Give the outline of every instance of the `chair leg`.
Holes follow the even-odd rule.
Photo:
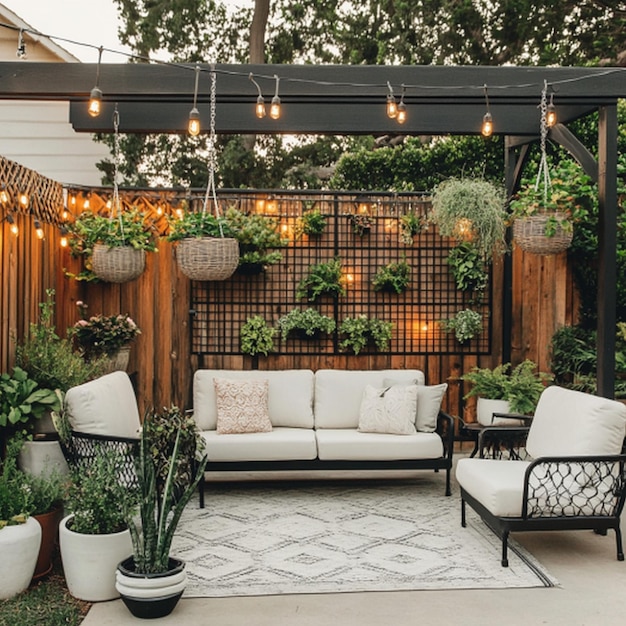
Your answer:
[[[464,529],[466,526],[466,503],[464,499],[462,499],[461,502],[461,524]]]
[[[508,562],[508,541],[509,531],[503,531],[502,538],[502,558],[501,563],[502,567],[508,567],[509,563]]]
[[[615,529],[616,538],[617,556],[617,561],[624,561],[624,555],[622,543],[622,538],[620,526],[618,525]]]
[[[199,498],[199,507],[202,509],[206,508],[205,507],[204,495],[205,479],[203,475],[198,484]]]
[[[446,471],[446,488],[445,495],[447,496],[451,496],[451,478],[450,473],[451,471],[449,467]]]

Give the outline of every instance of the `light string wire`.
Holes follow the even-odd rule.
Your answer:
[[[46,33],[30,28],[21,28],[11,24],[0,23],[0,27],[62,42],[97,50],[101,49],[127,58],[157,65],[172,67],[187,71],[195,71],[195,65],[155,59],[148,56],[121,51]],[[388,88],[389,82],[381,83],[362,83],[342,81],[325,81],[283,76],[279,79],[285,82],[308,84],[322,86],[352,87],[365,89],[377,87]],[[463,89],[478,90],[484,90],[485,84],[475,85],[468,84],[462,85],[436,85],[403,83],[406,90],[428,90],[451,91]],[[580,76],[556,80],[548,83],[552,87],[606,76],[616,73],[626,73],[626,68],[618,67],[612,67],[600,72],[596,72]],[[534,81],[525,83],[498,85],[489,85],[489,90],[526,89],[538,86]],[[239,76],[249,79],[250,73],[216,68],[212,64],[211,69],[200,68],[202,72],[213,72],[224,75]],[[255,74],[256,78],[275,81],[277,75]],[[548,70],[555,68],[544,68]]]

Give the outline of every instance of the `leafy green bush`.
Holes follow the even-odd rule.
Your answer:
[[[340,325],[339,332],[346,337],[340,343],[341,350],[350,350],[357,356],[371,340],[380,352],[387,349],[392,336],[393,323],[380,320],[376,318],[368,318],[366,315],[362,314],[354,317],[346,317]]]
[[[470,243],[465,242],[460,244],[450,250],[446,259],[458,290],[477,292],[480,296],[487,286],[489,275],[486,266],[485,261],[481,256],[479,251]]]
[[[322,262],[312,265],[309,269],[308,275],[301,280],[298,285],[296,291],[296,298],[301,299],[305,298],[313,302],[323,295],[341,296],[345,295],[345,288],[342,282],[342,270],[341,259],[338,257],[327,262]]]
[[[455,317],[439,321],[444,331],[448,333],[454,332],[458,342],[462,344],[480,334],[483,329],[483,322],[481,314],[470,309],[464,309],[457,312]]]
[[[261,354],[267,356],[274,348],[274,339],[277,333],[276,329],[269,326],[263,317],[258,314],[247,319],[241,328],[240,333],[240,345],[242,353],[254,356]]]
[[[312,338],[321,333],[330,334],[334,332],[336,325],[334,319],[321,314],[315,309],[310,308],[306,309],[295,309],[278,319],[278,327],[283,341],[287,340],[289,334],[295,331],[302,333],[305,337]]]
[[[378,269],[372,281],[374,291],[392,291],[398,294],[402,293],[407,289],[410,282],[411,269],[404,256],[400,261],[390,263]]]

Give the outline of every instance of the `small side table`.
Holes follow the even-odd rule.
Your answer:
[[[484,451],[489,449],[491,458],[501,458],[503,450],[507,452],[510,458],[516,459],[525,458],[524,446],[527,432],[532,420],[531,416],[512,414],[494,413],[493,417],[517,419],[525,423],[522,427],[518,424],[507,425],[487,426],[477,423],[466,423],[462,421],[459,431],[462,436],[474,442],[474,447],[469,457],[474,457],[481,450],[481,456],[485,456]]]

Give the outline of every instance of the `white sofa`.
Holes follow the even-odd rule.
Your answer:
[[[367,371],[345,370],[282,370],[278,371],[201,369],[195,372],[193,382],[193,415],[205,440],[208,459],[207,471],[306,469],[396,469],[400,468],[446,470],[446,495],[450,495],[450,475],[453,447],[453,419],[439,409],[446,385],[426,386],[423,372],[419,370],[389,370]],[[222,434],[218,428],[218,403],[214,379],[267,382],[267,409],[272,429],[265,432],[247,432],[236,434]],[[362,432],[358,430],[362,398],[367,386],[381,388],[392,384],[417,386],[417,410],[418,430],[411,434],[389,434],[377,432]],[[419,416],[432,415],[432,432],[423,432],[419,427]]]

